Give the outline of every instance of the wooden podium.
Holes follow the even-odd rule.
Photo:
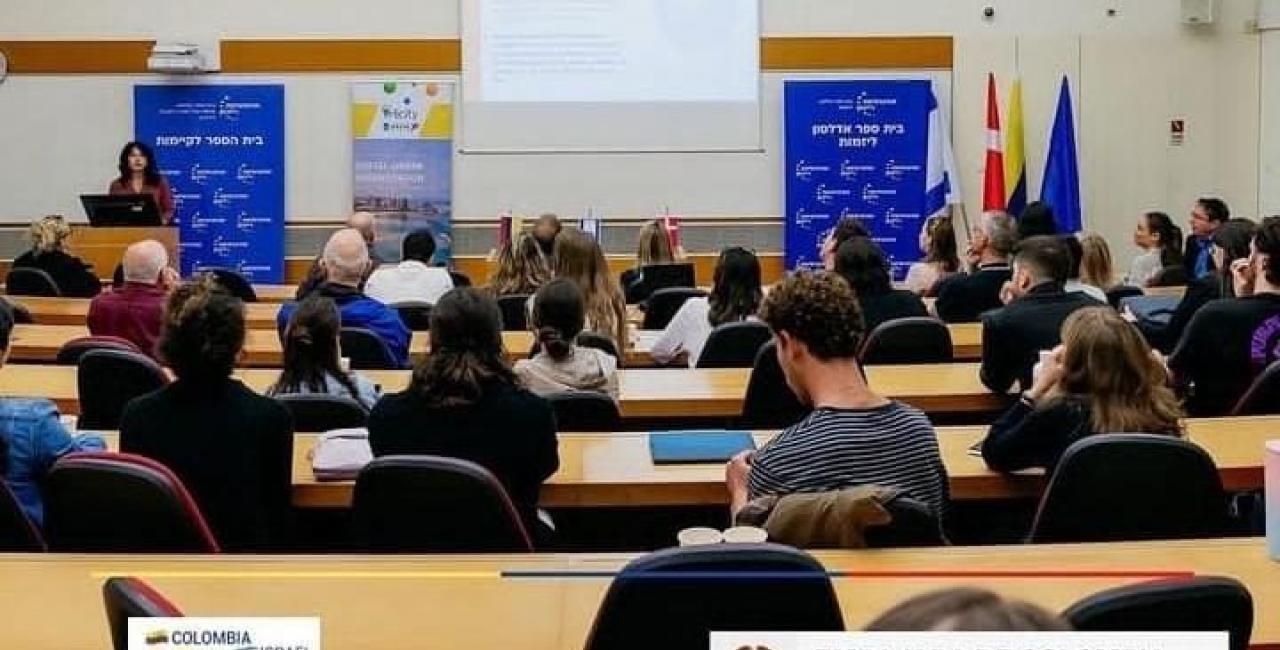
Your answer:
[[[178,268],[178,228],[174,226],[134,227],[93,227],[85,225],[75,225],[67,241],[69,252],[91,265],[99,278],[110,280],[127,247],[136,242],[148,239],[153,239],[161,243],[167,251],[171,267]]]

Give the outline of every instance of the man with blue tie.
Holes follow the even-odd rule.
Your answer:
[[[1191,234],[1185,242],[1183,261],[1188,281],[1200,278],[1215,270],[1212,254],[1212,238],[1217,229],[1230,218],[1230,212],[1226,203],[1218,198],[1199,198],[1194,205],[1190,215],[1189,225]]]

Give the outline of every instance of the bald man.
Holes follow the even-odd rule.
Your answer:
[[[353,227],[336,231],[327,242],[319,262],[325,279],[307,297],[319,296],[333,299],[339,308],[342,326],[370,330],[385,342],[399,367],[409,367],[408,351],[411,333],[401,320],[397,311],[378,301],[368,297],[359,288],[371,264],[364,236]],[[279,331],[283,333],[297,306],[297,302],[284,304],[278,313],[277,322]]]
[[[346,224],[348,228],[358,231],[364,240],[372,265],[376,266],[386,261],[380,258],[376,250],[377,231],[375,215],[369,212],[360,211],[352,214],[348,219]]]
[[[168,291],[178,282],[178,274],[169,264],[167,253],[163,245],[154,240],[144,240],[131,245],[126,249],[122,261],[124,284],[118,288],[99,295],[92,300],[87,316],[88,329],[93,336],[114,336],[131,341],[147,355],[157,358],[155,346],[159,338]]]

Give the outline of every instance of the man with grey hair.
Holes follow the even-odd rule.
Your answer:
[[[372,213],[363,211],[353,213],[347,220],[346,226],[359,232],[365,243],[372,265],[376,266],[385,262],[378,254],[376,250],[377,232],[376,216]]]
[[[90,305],[86,320],[90,333],[95,336],[114,336],[133,342],[147,355],[156,357],[155,345],[159,339],[168,291],[177,284],[178,274],[169,264],[168,254],[163,245],[154,240],[144,240],[130,245],[123,254],[122,265],[124,282],[122,286],[94,298]]]
[[[1016,225],[1010,216],[1002,212],[989,212],[982,215],[978,224],[971,231],[967,258],[973,269],[967,274],[959,274],[939,282],[934,310],[937,316],[946,322],[975,322],[983,312],[1003,306],[1000,296],[1001,289],[1011,277],[1009,258],[1016,243]]]
[[[326,243],[320,262],[325,280],[308,295],[332,299],[339,308],[342,327],[368,329],[384,341],[398,365],[408,368],[411,333],[401,320],[397,311],[378,301],[368,297],[361,291],[360,286],[371,263],[365,241],[360,232],[352,228],[336,231]],[[278,330],[283,334],[297,306],[296,302],[283,305],[277,315]]]

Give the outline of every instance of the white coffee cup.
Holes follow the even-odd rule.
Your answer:
[[[767,541],[768,537],[767,531],[761,528],[752,526],[737,526],[724,530],[722,536],[725,543],[763,543]]]
[[[723,536],[721,532],[715,528],[703,527],[692,527],[678,531],[677,538],[679,545],[683,547],[719,544],[723,541]]]
[[[1036,380],[1039,376],[1046,363],[1052,358],[1053,352],[1052,350],[1041,350],[1038,354],[1038,359],[1037,363],[1033,365],[1032,372],[1032,381]]]

